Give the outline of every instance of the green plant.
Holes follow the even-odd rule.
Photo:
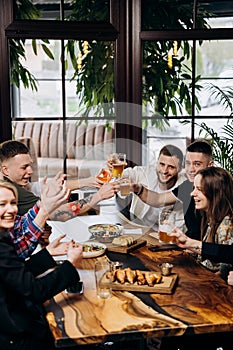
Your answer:
[[[230,111],[230,116],[233,116],[233,102],[232,104],[233,98],[233,88],[230,86],[226,86],[222,88],[222,89],[215,85],[216,84],[209,83],[207,86],[207,91],[208,89],[210,93],[216,100],[216,102],[221,104],[225,109],[229,109]]]
[[[148,41],[144,43],[143,58],[143,105],[149,104],[152,114],[166,117],[171,112],[176,116],[184,107],[190,115],[191,111],[191,96],[192,82],[191,71],[185,62],[190,61],[192,47],[188,41],[178,41],[179,56],[173,58],[173,66],[168,68],[168,52],[173,48],[173,41]],[[91,106],[99,105],[102,109],[107,103],[108,107],[114,100],[114,42],[90,41],[88,53],[82,56],[82,68],[77,65],[77,52],[82,52],[83,41],[68,40],[66,47],[66,54],[70,56],[74,71],[72,79],[77,81],[77,94],[79,94],[81,106],[86,110]],[[172,29],[185,30],[193,28],[193,3],[184,3],[179,0],[142,0],[142,7],[143,19],[142,26],[144,30],[159,29],[157,30]],[[65,19],[72,21],[108,21],[109,16],[105,0],[94,1],[74,0],[70,2],[70,15]],[[24,41],[20,39],[18,47],[13,40],[11,47],[11,73],[12,81],[19,85],[20,78],[26,88],[36,89],[36,83],[34,78],[20,63],[20,57],[24,57]],[[38,18],[40,14],[29,0],[14,1],[18,18]],[[198,8],[197,15],[197,28],[207,28],[206,12]],[[52,53],[49,49],[49,41],[44,41],[43,48],[48,57],[53,58]],[[160,121],[152,120],[152,124],[157,124],[161,129],[165,125]],[[195,86],[197,90],[202,88],[197,83],[201,76],[196,76]],[[33,50],[36,55],[36,42],[33,40]],[[200,106],[196,98],[196,107],[200,110]]]
[[[23,84],[24,88],[30,88],[33,90],[37,91],[37,82],[35,77],[30,72],[23,64],[22,61],[26,60],[25,51],[25,40],[21,39],[16,40],[9,40],[10,54],[10,73],[11,83],[16,85],[19,89],[21,81]],[[41,17],[40,11],[28,0],[18,0],[13,2],[14,6],[14,11],[16,19],[37,19]],[[53,55],[48,46],[50,41],[44,39],[41,46],[46,54],[50,59],[54,59]],[[32,41],[32,48],[36,56],[37,54],[37,43],[34,38]]]
[[[225,124],[218,133],[211,128],[206,125],[206,123],[197,124],[201,127],[199,135],[204,137],[206,139],[210,139],[210,142],[213,148],[213,158],[216,163],[220,166],[227,170],[233,175],[233,120],[229,119],[226,125]]]

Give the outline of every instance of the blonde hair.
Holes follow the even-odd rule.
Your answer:
[[[17,204],[18,202],[18,192],[16,188],[12,183],[5,181],[0,180],[0,188],[4,188],[8,189],[13,192],[14,195],[16,199]]]

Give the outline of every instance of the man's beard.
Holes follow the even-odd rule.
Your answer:
[[[159,174],[157,171],[158,181],[159,183],[164,186],[169,187],[173,187],[173,185],[177,182],[178,176],[178,174],[169,178],[167,181],[161,181],[161,179]]]

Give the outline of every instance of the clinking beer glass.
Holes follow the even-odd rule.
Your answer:
[[[166,233],[170,233],[175,226],[175,214],[172,210],[164,209],[159,213],[159,231],[158,229],[159,241],[161,243],[172,243],[172,238]]]
[[[118,179],[122,178],[123,173],[126,162],[126,154],[124,153],[115,153],[111,155],[112,169],[112,176],[114,179]]]

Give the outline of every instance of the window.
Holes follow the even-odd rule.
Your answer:
[[[40,12],[35,20],[12,21],[6,28],[6,34],[9,40],[25,40],[26,60],[21,61],[38,80],[38,92],[28,89],[12,87],[12,119],[29,120],[54,120],[59,119],[64,123],[69,119],[78,120],[81,113],[85,111],[84,118],[90,122],[97,117],[108,122],[114,122],[116,129],[116,149],[127,153],[129,164],[146,164],[154,160],[163,143],[177,142],[184,151],[186,146],[186,138],[193,139],[199,136],[199,124],[204,121],[209,127],[215,128],[227,122],[232,112],[232,101],[229,97],[227,108],[223,98],[219,103],[214,93],[220,88],[232,95],[232,2],[198,1],[196,23],[192,23],[195,12],[193,1],[159,1],[159,11],[156,0],[147,0],[127,3],[123,0],[107,1],[102,0],[91,2],[93,8],[86,10],[86,3],[81,12],[79,5],[84,1],[31,1]],[[77,63],[79,59],[78,55],[82,53],[81,59],[83,66],[89,60],[88,69],[90,74],[80,81],[77,94],[77,76],[70,80],[74,73],[72,63],[66,49],[69,41],[74,43]],[[105,75],[99,86],[104,87],[104,94],[100,95],[103,90],[95,88],[94,76],[101,76],[96,72],[90,72],[93,59],[99,59],[102,52],[101,45],[108,51],[108,61],[102,57],[102,68]],[[84,41],[91,45],[96,42],[100,48],[98,55],[83,54]],[[83,100],[85,83],[90,94],[89,99]],[[102,101],[105,108],[101,112],[96,106],[96,101]],[[173,65],[169,72],[168,61],[170,51]],[[38,52],[36,56],[32,53],[35,39]],[[47,48],[53,53],[53,61],[46,54]],[[178,55],[174,55],[174,46],[177,41]],[[187,86],[186,99],[181,99]],[[214,16],[206,16],[207,11],[212,12]],[[208,30],[202,30],[205,26],[209,26]],[[60,143],[66,143],[65,137]],[[184,50],[190,54],[183,55]],[[182,92],[179,88],[183,82]],[[7,79],[3,68],[3,76]],[[20,18],[18,13],[16,19]]]

